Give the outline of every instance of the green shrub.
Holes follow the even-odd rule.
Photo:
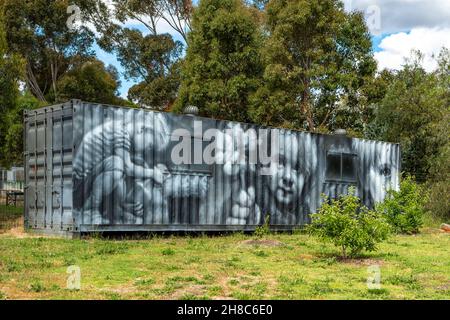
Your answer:
[[[260,226],[256,227],[254,234],[257,238],[262,238],[270,234],[270,215],[266,215],[265,218],[264,223]]]
[[[431,182],[429,188],[430,192],[429,196],[429,200],[426,205],[426,208],[433,218],[439,219],[439,221],[443,222],[450,223],[450,196],[449,198],[450,190],[450,181],[439,181],[437,182]]]
[[[431,214],[432,218],[439,220],[438,222],[450,223],[450,196],[449,198],[450,190],[450,141],[448,138],[448,132],[450,128],[450,124],[449,119],[442,119],[447,126],[447,130],[442,131],[447,142],[441,149],[440,151],[432,161],[430,165],[430,174],[428,178],[427,185],[429,192],[429,200],[426,206],[427,211]],[[450,116],[450,113],[446,114]]]
[[[354,195],[354,189],[350,189],[349,194],[341,196],[337,199],[329,200],[326,196],[323,204],[317,213],[311,215],[312,222],[307,228],[310,234],[317,236],[322,240],[331,242],[341,249],[342,255],[345,259],[348,253],[353,256],[359,253],[363,250],[374,251],[377,249],[376,245],[387,238],[390,230],[389,226],[382,215],[363,206],[359,198]]]
[[[167,248],[162,250],[162,255],[170,256],[175,254],[175,250],[174,250],[170,248]]]
[[[398,191],[392,189],[388,191],[384,201],[376,206],[376,210],[385,216],[386,219],[396,233],[403,233],[407,234],[418,233],[420,228],[423,224],[423,220],[425,211],[425,205],[428,201],[428,197],[424,190],[410,177],[404,177],[400,184],[400,190]]]
[[[29,288],[31,292],[36,292],[36,293],[45,291],[45,288],[43,284],[39,281],[36,281],[31,283]]]

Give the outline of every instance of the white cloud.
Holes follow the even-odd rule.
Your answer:
[[[343,0],[347,10],[357,10],[365,12],[368,16],[373,18],[373,12],[370,8],[374,6],[379,7],[380,17],[379,23],[381,28],[380,33],[387,34],[395,33],[421,27],[426,28],[433,28],[437,27],[446,28],[450,28],[450,0]]]
[[[420,50],[424,55],[423,67],[428,71],[434,70],[437,66],[433,56],[438,54],[442,47],[450,48],[450,28],[413,28],[409,33],[402,32],[393,34],[386,37],[382,40],[378,47],[382,50],[375,53],[375,58],[378,62],[378,66],[379,70],[386,69],[400,69],[406,58],[411,57],[411,50]]]

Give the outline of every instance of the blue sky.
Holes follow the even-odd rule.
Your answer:
[[[121,76],[120,80],[121,82],[121,86],[119,89],[120,96],[126,98],[129,89],[135,84],[137,84],[137,81],[133,79],[126,79],[123,74],[124,70],[120,63],[117,59],[115,55],[104,51],[98,45],[94,45],[94,49],[96,53],[98,59],[102,61],[107,65],[112,65],[116,67],[119,72]],[[183,38],[180,35],[173,32],[166,26],[162,24],[161,29],[164,33],[170,31],[175,40],[181,41],[184,44]],[[130,23],[125,25],[128,27],[139,30],[144,34],[148,34],[148,30],[141,24],[136,24]]]
[[[424,67],[429,71],[433,70],[437,65],[433,56],[437,55],[442,47],[450,48],[450,0],[343,0],[347,10],[358,10],[365,13],[367,23],[373,34],[372,39],[374,56],[378,63],[378,69],[400,69],[406,58],[410,56],[412,50],[421,50],[425,57],[423,63]],[[106,64],[113,64],[121,74],[121,81],[120,96],[126,97],[129,88],[135,84],[135,80],[126,80],[123,75],[123,69],[114,55],[105,52],[96,46],[97,57]],[[169,32],[178,40],[182,41],[181,37],[172,31],[167,24],[160,23],[158,31],[162,33]],[[139,29],[145,33],[146,31],[141,24],[136,24],[131,21],[125,26]]]

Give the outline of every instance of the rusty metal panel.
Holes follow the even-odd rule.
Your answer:
[[[78,232],[102,230],[120,231],[177,230],[252,230],[263,222],[266,215],[270,215],[270,223],[276,229],[284,230],[307,224],[310,213],[315,212],[321,203],[321,194],[336,197],[354,187],[366,205],[371,206],[384,198],[387,188],[398,188],[400,153],[398,145],[381,142],[353,139],[339,135],[323,135],[206,118],[87,103],[75,100],[66,104],[28,112],[25,118],[26,138],[26,221],[29,228]],[[267,163],[259,159],[262,149],[270,157]],[[209,154],[213,162],[204,158]]]

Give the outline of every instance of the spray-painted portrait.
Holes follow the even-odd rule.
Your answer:
[[[74,211],[84,225],[200,225],[253,226],[262,224],[269,215],[271,225],[302,225],[308,223],[310,214],[319,207],[322,192],[332,198],[348,191],[349,186],[355,186],[363,201],[369,206],[384,198],[387,188],[398,185],[399,150],[396,145],[371,142],[336,136],[327,136],[289,130],[264,128],[246,124],[139,110],[107,109],[98,108],[94,110],[87,110],[74,121],[83,121],[80,132],[75,132],[75,150],[73,164],[73,183]]]

